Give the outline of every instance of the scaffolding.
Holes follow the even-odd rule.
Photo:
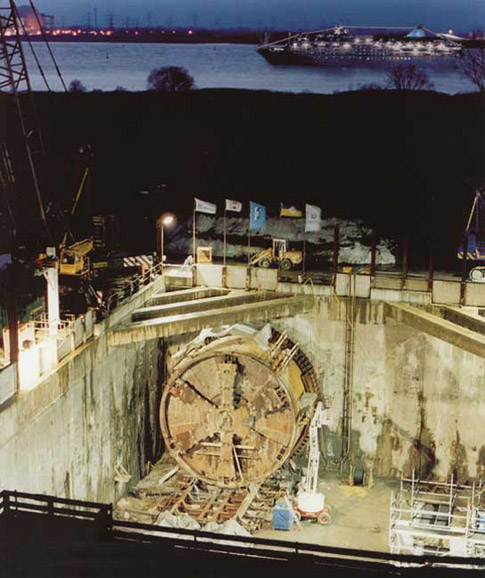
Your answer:
[[[452,475],[449,482],[436,482],[419,480],[413,471],[411,479],[402,476],[399,489],[391,497],[389,533],[390,552],[394,554],[404,554],[475,557],[485,557],[485,487],[482,481],[468,485],[456,484]]]

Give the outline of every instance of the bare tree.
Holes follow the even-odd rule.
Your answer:
[[[430,90],[434,88],[433,84],[425,73],[419,70],[415,65],[411,64],[406,65],[402,64],[398,64],[390,69],[387,74],[388,82],[388,86],[397,90]]]
[[[460,62],[460,68],[464,75],[477,87],[480,92],[485,92],[485,49],[466,49]]]
[[[153,69],[150,73],[147,80],[147,85],[149,90],[164,92],[176,92],[189,91],[195,87],[194,79],[184,67],[170,66],[156,69]]]

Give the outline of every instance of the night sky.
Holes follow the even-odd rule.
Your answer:
[[[412,25],[421,23],[440,30],[452,28],[457,32],[485,27],[485,0],[98,0],[94,1],[66,0],[35,0],[39,10],[55,15],[58,24],[81,24],[87,21],[87,14],[96,8],[99,26],[107,25],[110,13],[114,14],[116,24],[125,25],[128,17],[130,25],[147,25],[221,27],[236,26],[293,29],[300,27],[310,28],[341,23],[361,25],[367,24],[382,25]],[[0,0],[2,5],[6,0]]]

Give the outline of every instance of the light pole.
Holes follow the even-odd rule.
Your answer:
[[[164,261],[164,227],[169,227],[173,224],[175,220],[174,216],[170,214],[166,214],[161,216],[160,221],[161,246],[161,273],[163,273]]]

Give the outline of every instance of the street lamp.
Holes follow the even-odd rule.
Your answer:
[[[164,227],[170,227],[175,221],[175,217],[171,214],[161,215],[160,222],[161,246],[161,271],[163,274],[164,258]]]

